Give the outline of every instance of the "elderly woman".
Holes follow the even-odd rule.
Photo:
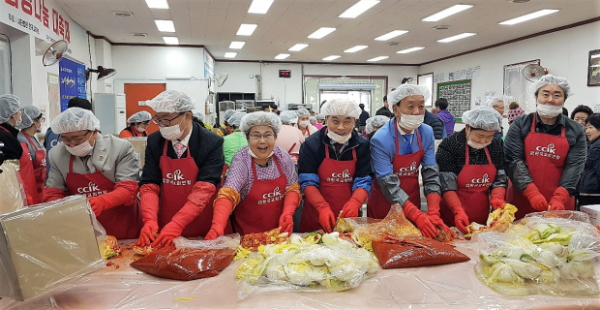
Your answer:
[[[302,108],[296,111],[296,112],[298,116],[298,120],[297,127],[301,131],[305,138],[307,138],[318,131],[318,129],[311,124],[309,120],[310,116],[310,112],[306,109]]]
[[[226,169],[231,165],[232,158],[237,151],[248,144],[246,137],[240,130],[240,126],[242,118],[247,114],[244,112],[234,112],[227,120],[228,126],[234,129],[230,134],[224,137],[223,148],[223,153],[224,153]]]
[[[386,116],[382,115],[377,115],[372,117],[371,117],[366,120],[365,133],[367,138],[370,140],[378,129],[379,129],[388,122],[389,122],[390,118]]]
[[[575,205],[573,195],[584,167],[587,150],[585,137],[582,126],[562,114],[562,110],[565,100],[572,95],[570,86],[566,78],[545,75],[534,84],[534,94],[537,102],[536,111],[528,115],[515,119],[508,131],[505,141],[505,166],[512,185],[508,188],[506,201],[518,207],[517,218],[521,218],[528,213],[537,211],[556,210],[574,210]]]
[[[37,196],[33,192],[29,194],[37,197],[33,197],[35,202],[40,202],[42,197],[42,192],[46,179],[46,151],[44,148],[34,135],[41,133],[41,128],[45,118],[38,108],[34,106],[26,106],[23,110],[22,120],[18,128],[21,129],[17,137],[20,143],[26,145],[33,165],[33,170],[37,191]]]
[[[586,121],[589,116],[593,114],[593,113],[592,109],[588,106],[584,105],[578,105],[571,113],[571,119],[583,126],[585,129],[586,125]]]
[[[590,145],[587,158],[581,178],[578,197],[579,206],[596,204],[600,204],[600,123],[600,113],[592,113],[586,120],[585,132],[588,140],[590,141]]]
[[[240,129],[245,135],[248,140],[248,146],[244,146],[235,154],[227,177],[223,187],[219,191],[215,204],[211,231],[207,234],[206,239],[213,239],[224,234],[224,229],[229,221],[229,217],[233,209],[232,223],[236,232],[243,234],[262,232],[281,227],[281,231],[291,234],[293,229],[293,216],[300,200],[300,192],[297,175],[293,163],[285,150],[275,145],[281,126],[281,122],[277,114],[266,112],[256,112],[245,115],[241,120]]]
[[[315,117],[316,121],[317,122],[312,125],[319,130],[320,130],[323,128],[325,120],[325,116],[322,113],[318,113]]]
[[[448,226],[456,226],[462,233],[467,233],[466,228],[471,222],[476,222],[485,226],[490,210],[490,196],[493,209],[503,208],[505,203],[504,198],[507,185],[507,178],[504,168],[504,158],[502,142],[493,137],[500,127],[502,119],[499,113],[490,107],[483,107],[463,113],[462,119],[465,124],[465,129],[443,140],[440,145],[436,154],[436,161],[439,165],[441,185],[443,200],[440,207],[441,217]]]
[[[509,104],[509,110],[507,114],[507,116],[508,124],[511,125],[514,120],[515,119],[520,116],[525,115],[525,111],[521,108],[520,108],[518,103],[514,101]]]
[[[295,165],[297,165],[298,161],[300,146],[305,142],[305,138],[299,129],[294,126],[298,122],[298,118],[297,114],[293,111],[282,111],[280,117],[282,124],[281,131],[278,136],[279,137],[276,142],[276,145],[282,148],[287,151]]]
[[[127,121],[129,126],[122,130],[119,136],[121,138],[146,137],[147,136],[146,129],[148,128],[150,121],[152,117],[150,113],[146,111],[142,111],[132,114]]]
[[[141,223],[137,206],[135,202],[138,188],[139,164],[131,143],[113,136],[99,134],[100,122],[91,111],[79,108],[69,108],[61,113],[52,121],[51,128],[53,132],[60,135],[62,142],[49,151],[49,162],[51,166],[43,193],[43,202],[52,201],[70,195],[86,195],[94,213],[108,234],[120,239],[134,238],[138,235]]]

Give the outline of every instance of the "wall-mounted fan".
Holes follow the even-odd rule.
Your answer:
[[[90,80],[91,74],[92,72],[98,74],[97,80],[99,81],[105,79],[109,77],[111,77],[117,73],[115,69],[107,68],[101,67],[103,66],[98,66],[97,69],[86,69],[86,81]]]
[[[42,64],[45,66],[50,66],[58,62],[62,58],[64,54],[68,49],[68,43],[64,40],[60,40],[53,43],[49,42],[42,41],[42,42],[36,45],[36,56],[42,56]]]
[[[535,64],[531,64],[524,67],[522,73],[523,71],[523,76],[529,81],[533,82],[538,80],[544,75],[548,73],[548,71],[544,68],[539,65]]]

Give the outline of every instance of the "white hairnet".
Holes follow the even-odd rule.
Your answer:
[[[228,118],[232,116],[236,111],[232,109],[229,109],[225,111],[223,115],[224,119],[223,117],[224,122],[227,122]]]
[[[235,112],[227,119],[227,123],[231,126],[234,127],[239,128],[241,123],[242,118],[248,113],[244,112]]]
[[[33,120],[38,118],[41,114],[40,110],[37,107],[33,106],[27,106],[23,108],[23,113],[21,119],[21,123],[15,128],[19,129],[23,129],[31,127],[33,124]]]
[[[309,122],[312,124],[317,123],[317,120],[315,116],[310,116],[309,118]]]
[[[19,98],[11,94],[0,95],[0,123],[4,123],[8,121],[10,117],[17,113],[20,109],[20,103]]]
[[[542,76],[538,81],[533,84],[533,92],[535,93],[536,92],[542,87],[550,84],[560,86],[563,90],[566,96],[570,96],[574,95],[569,84],[568,80],[565,78],[556,76],[549,74]]]
[[[316,119],[319,120],[325,120],[325,115],[321,113],[319,113],[316,115]]]
[[[399,103],[403,99],[410,96],[423,96],[426,102],[430,96],[430,92],[428,88],[422,85],[408,84],[403,84],[391,92],[387,96],[387,100],[390,105],[395,105]]]
[[[193,113],[193,117],[194,117],[201,121],[202,122],[204,122],[204,114],[199,112],[195,112],[197,113]]]
[[[135,113],[132,115],[127,119],[127,123],[139,123],[147,121],[149,121],[152,119],[152,115],[149,112],[145,111],[142,111]]]
[[[299,117],[306,115],[310,115],[310,113],[307,109],[303,108],[301,108],[297,110],[296,113],[298,116]]]
[[[178,113],[192,111],[194,107],[195,103],[189,96],[182,92],[171,90],[166,90],[161,93],[147,103],[155,112]]]
[[[344,99],[334,99],[326,102],[321,109],[321,113],[325,116],[335,115],[340,116],[347,116],[352,117],[358,119],[361,113],[361,110],[356,102]]]
[[[390,120],[390,118],[386,116],[382,115],[377,115],[372,117],[371,117],[366,120],[366,125],[365,130],[367,134],[369,134],[375,131],[375,128],[380,128],[386,123]]]
[[[256,126],[269,126],[274,130],[275,134],[279,133],[282,125],[281,121],[278,115],[274,113],[266,112],[256,112],[247,114],[241,119],[240,130],[246,135],[248,135],[251,129]]]
[[[100,122],[92,112],[88,110],[80,108],[74,107],[65,110],[61,113],[52,121],[51,128],[54,133],[59,134],[67,133],[86,130],[92,131],[100,129]]]
[[[280,113],[280,118],[283,124],[294,124],[298,123],[298,116],[296,112],[294,111],[284,111]]]
[[[470,110],[463,113],[462,118],[463,123],[467,124],[471,127],[488,131],[496,131],[500,129],[502,120],[502,117],[497,111],[490,107],[482,107]]]

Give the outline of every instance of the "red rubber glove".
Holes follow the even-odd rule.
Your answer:
[[[570,198],[570,196],[567,190],[563,187],[558,186],[554,192],[552,197],[551,197],[549,202],[550,210],[565,210],[565,204]]]
[[[104,211],[108,209],[123,205],[128,206],[132,205],[135,199],[135,195],[138,190],[138,183],[134,181],[129,180],[127,181],[123,181],[116,184],[111,192],[94,197],[89,197],[88,200],[97,218]]]
[[[155,240],[158,234],[159,228],[157,217],[159,204],[159,199],[160,187],[155,184],[145,184],[140,187],[140,208],[144,224],[140,232],[139,240],[134,245],[145,247],[151,245],[152,241]]]
[[[421,211],[413,204],[407,200],[402,207],[405,215],[409,220],[416,224],[419,229],[424,236],[430,238],[436,238],[438,234],[437,229],[431,221],[430,217],[426,214]]]
[[[447,191],[442,194],[447,205],[454,215],[455,226],[463,233],[466,234],[467,232],[467,227],[470,223],[469,219],[465,212],[461,202],[456,192],[457,191]]]
[[[445,233],[451,235],[449,236],[454,236],[454,234],[446,224],[443,221],[440,216],[440,211],[439,213],[440,208],[441,196],[435,193],[431,193],[426,196],[427,201],[428,209],[427,215],[429,216],[431,221],[437,228],[442,229]]]
[[[340,217],[348,218],[349,217],[358,217],[359,213],[359,210],[362,206],[368,197],[368,193],[365,189],[361,188],[357,188],[353,193],[349,201],[344,204]]]
[[[289,192],[285,195],[283,208],[282,213],[279,220],[279,227],[281,227],[281,232],[287,232],[289,236],[292,234],[294,225],[293,218],[295,211],[299,204],[300,200],[300,196],[298,192],[292,191],[294,192]]]
[[[45,187],[42,191],[42,202],[48,202],[57,200],[65,197],[68,196],[68,192],[61,190],[57,188],[47,187]]]
[[[307,186],[304,190],[306,200],[318,211],[319,215],[319,222],[322,228],[328,233],[332,232],[332,229],[336,222],[336,218],[331,209],[329,204],[325,200],[322,196],[319,190],[316,186]]]
[[[173,217],[169,223],[162,228],[156,240],[152,244],[152,248],[160,248],[166,246],[173,245],[173,239],[179,237],[187,225],[193,221],[204,209],[211,199],[217,188],[211,183],[199,181],[194,184],[191,192],[188,196],[188,200],[185,204]]]
[[[497,187],[491,190],[490,198],[490,203],[493,209],[495,210],[499,208],[503,209],[505,204],[506,204],[505,197],[506,189],[503,187]]]
[[[214,206],[213,215],[211,228],[205,237],[205,240],[211,240],[223,235],[233,208],[233,204],[229,199],[225,198],[219,198],[215,201]]]
[[[525,190],[523,191],[523,195],[530,201],[531,207],[538,211],[547,211],[549,206],[549,205],[546,199],[540,192],[536,185],[532,182],[533,183],[528,184]]]

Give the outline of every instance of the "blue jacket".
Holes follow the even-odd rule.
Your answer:
[[[44,143],[44,147],[46,150],[46,163],[47,163],[46,168],[47,176],[49,173],[50,169],[50,165],[49,154],[50,150],[60,142],[60,135],[52,132],[51,128],[48,128],[46,133],[45,136]]]
[[[583,172],[581,176],[579,192],[581,194],[595,194],[600,195],[600,139],[597,139],[591,143],[588,153]]]

